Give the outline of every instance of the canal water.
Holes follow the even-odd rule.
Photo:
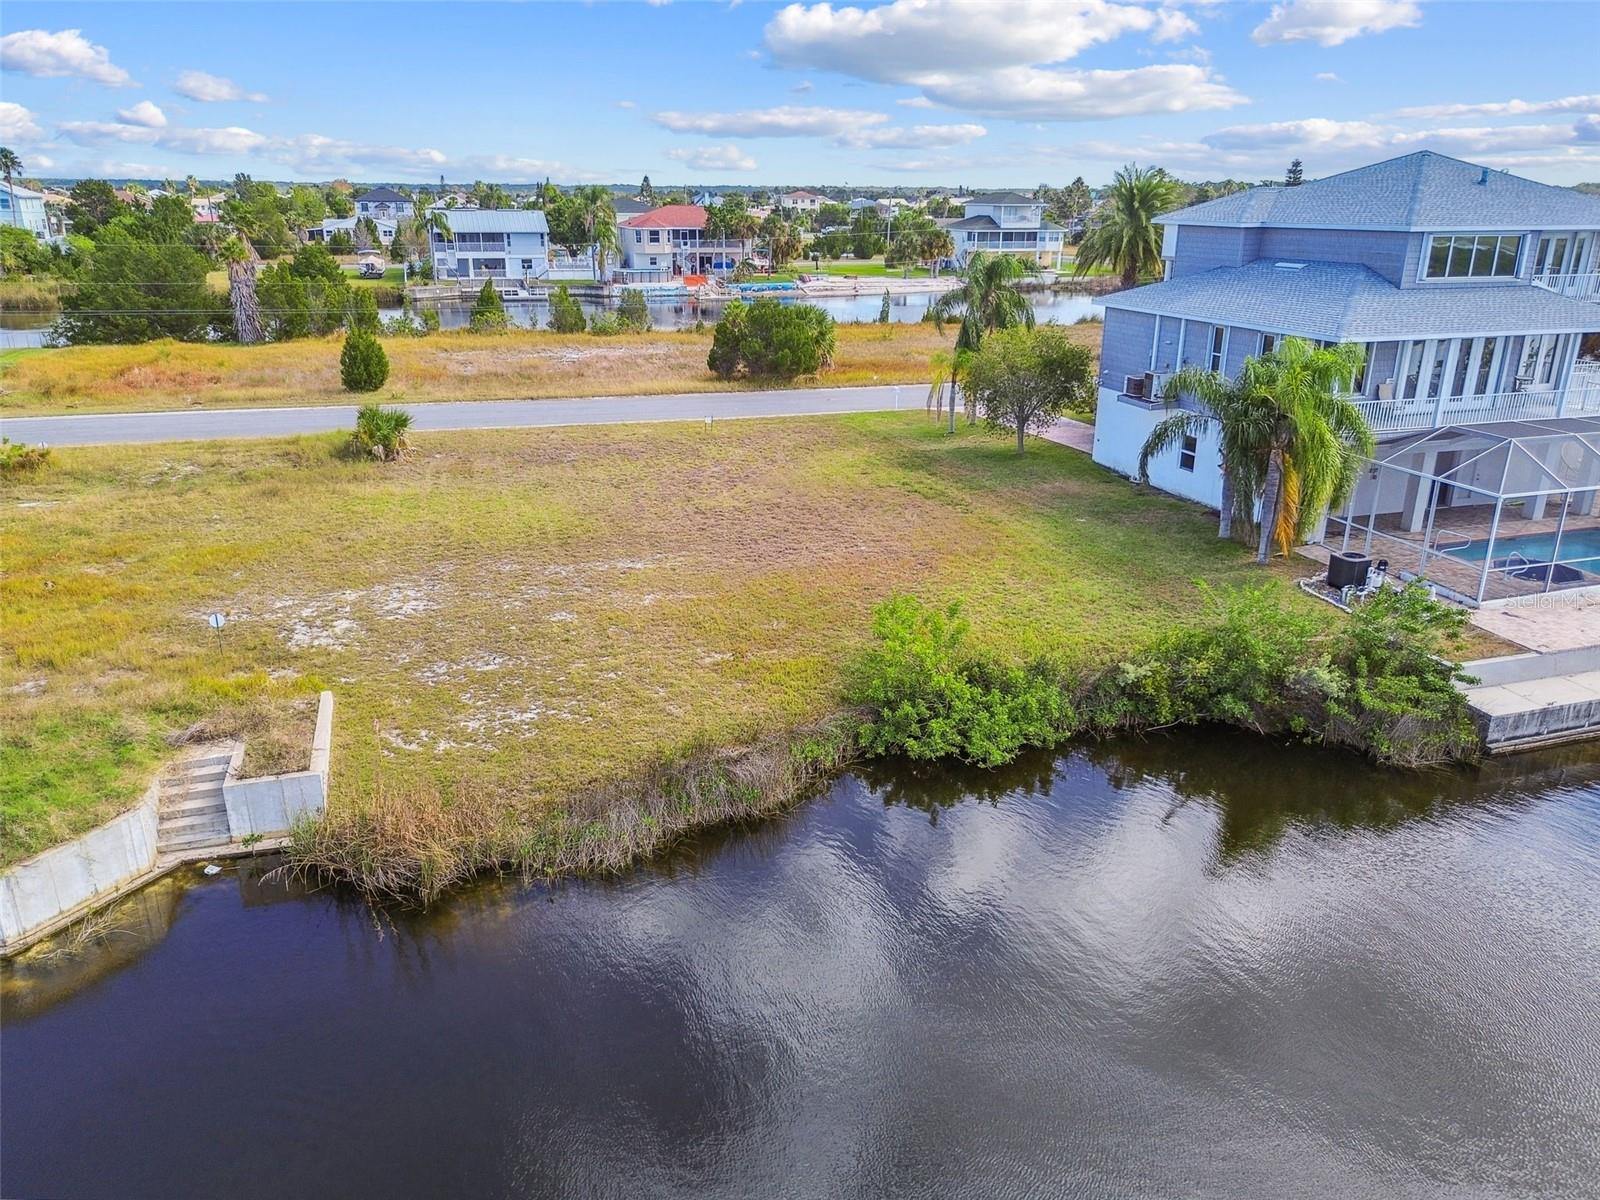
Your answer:
[[[647,304],[654,328],[669,330],[692,326],[699,320],[712,325],[720,316],[726,301],[669,300],[653,298]],[[1102,314],[1098,297],[1077,293],[1035,293],[1033,305],[1037,320],[1067,324]],[[42,346],[55,315],[46,313],[0,313],[0,350]],[[881,312],[882,291],[855,296],[826,297],[803,301],[825,310],[841,323],[876,322]],[[920,322],[935,295],[919,293],[891,296],[890,316],[893,322]],[[508,319],[518,327],[546,328],[551,312],[546,302],[507,302]],[[438,309],[443,329],[464,328],[470,323],[471,303],[450,303],[430,306]],[[617,307],[589,300],[578,301],[586,316]],[[776,295],[784,303],[801,303],[797,296]],[[401,309],[382,309],[384,318],[398,316]]]
[[[119,933],[82,953],[12,963],[3,970],[3,1194],[16,1197],[1212,1197],[1593,1197],[1600,1183],[1600,753],[1581,749],[1493,763],[1480,772],[1407,775],[1376,771],[1348,757],[1210,733],[1085,748],[986,774],[889,768],[851,776],[785,818],[695,841],[664,863],[611,881],[476,887],[424,912],[377,912],[344,895],[277,886],[254,865],[150,888],[113,918]]]

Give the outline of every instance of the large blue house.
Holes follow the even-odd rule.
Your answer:
[[[1380,439],[1379,457],[1415,481],[1460,464],[1468,446],[1433,433],[1466,426],[1491,439],[1499,422],[1517,436],[1566,434],[1600,412],[1600,197],[1542,184],[1426,151],[1292,187],[1259,187],[1173,212],[1163,218],[1165,280],[1107,297],[1094,448],[1095,461],[1132,475],[1146,435],[1165,414],[1164,381],[1179,366],[1198,365],[1229,373],[1285,335],[1365,346],[1368,364],[1357,384],[1360,405]],[[1166,490],[1216,507],[1222,494],[1215,434],[1185,444],[1150,464],[1151,482]],[[1393,507],[1396,525],[1408,529],[1422,520],[1419,491],[1430,504],[1441,495],[1438,486],[1396,484],[1394,501],[1373,499],[1375,522]],[[1546,518],[1546,504],[1495,502],[1494,517]],[[1443,503],[1469,508],[1493,489],[1485,482],[1482,496],[1465,487],[1443,493]],[[1423,560],[1436,551],[1424,535]]]

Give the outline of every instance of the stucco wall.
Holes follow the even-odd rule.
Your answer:
[[[1098,397],[1093,450],[1093,461],[1130,477],[1136,477],[1140,450],[1154,426],[1173,410],[1164,405],[1150,405],[1121,398],[1114,390],[1102,388]],[[1149,466],[1150,484],[1162,490],[1217,509],[1221,503],[1220,447],[1215,424],[1197,439],[1194,470],[1187,471],[1180,468],[1178,450],[1173,450],[1152,460]]]

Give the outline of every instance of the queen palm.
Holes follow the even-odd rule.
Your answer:
[[[1178,185],[1161,168],[1141,168],[1131,164],[1116,172],[1103,212],[1084,236],[1076,252],[1076,274],[1083,275],[1095,268],[1109,268],[1119,274],[1124,288],[1136,286],[1141,276],[1156,276],[1161,270],[1162,233],[1155,219],[1178,205],[1182,196]]]
[[[605,267],[608,253],[620,253],[620,247],[613,198],[608,189],[597,185],[588,185],[577,191],[579,221],[590,244],[594,246],[596,258],[596,276],[602,280],[605,276]]]
[[[1363,350],[1351,344],[1320,348],[1299,338],[1285,338],[1267,355],[1247,359],[1235,380],[1191,366],[1174,374],[1166,385],[1165,398],[1188,395],[1204,404],[1205,412],[1178,410],[1155,426],[1140,451],[1139,476],[1147,481],[1149,461],[1189,437],[1199,437],[1216,421],[1219,430],[1223,494],[1220,507],[1219,536],[1230,537],[1235,518],[1248,526],[1260,504],[1257,561],[1266,562],[1274,546],[1285,555],[1296,542],[1305,540],[1322,513],[1345,502],[1354,488],[1362,460],[1371,454],[1376,440],[1348,392],[1363,360]]]

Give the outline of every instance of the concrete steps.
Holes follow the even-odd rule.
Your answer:
[[[210,750],[175,765],[161,781],[158,809],[158,853],[172,853],[225,845],[231,840],[223,790],[223,784],[234,748],[230,745]]]

